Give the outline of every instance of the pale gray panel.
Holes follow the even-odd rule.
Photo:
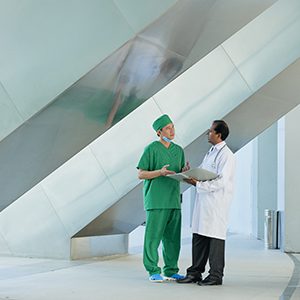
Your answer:
[[[152,26],[146,29],[142,33],[138,34],[145,39],[162,46],[168,45],[168,49],[187,58],[197,40],[207,20],[207,16],[214,7],[216,0],[201,0],[199,1],[179,1],[172,7],[172,11],[166,14]]]
[[[6,136],[10,133],[23,122],[23,120],[16,108],[14,104],[9,97],[0,82],[0,112],[1,116],[0,121],[0,141]]]
[[[224,1],[215,1],[214,4],[213,9],[201,11],[205,13],[200,17],[203,25],[200,35],[189,56],[189,60],[196,62],[198,61],[197,57],[206,55],[214,48],[221,43],[221,42],[226,40],[235,33],[242,28],[277,1],[278,0],[263,0],[265,1],[257,0],[246,1],[236,0],[228,0]],[[215,41],[220,41],[217,45]],[[208,1],[211,3],[214,1]]]
[[[135,32],[138,32],[156,19],[162,14],[170,8],[173,4],[177,2],[177,0],[163,0],[165,1],[157,0],[146,1],[134,0],[113,0],[116,5],[119,9],[121,13],[128,23],[133,28]]]
[[[262,14],[247,26],[242,29],[230,39],[223,43],[225,49],[253,91],[255,91],[275,76],[300,56],[300,2],[297,0],[286,0],[279,1],[268,10]]]
[[[259,93],[256,93],[243,103],[226,116],[226,119],[232,128],[231,133],[231,142],[230,144],[233,150],[236,151],[246,144],[268,127],[272,125],[274,121],[278,120],[281,117],[291,109],[295,105],[289,103],[285,103],[275,98],[267,97]],[[238,127],[237,124],[242,124]],[[289,110],[287,108],[290,106]],[[245,124],[249,126],[243,125]]]
[[[222,117],[242,102],[246,98],[250,96],[251,92],[243,79],[221,47],[219,47],[155,95],[154,98],[158,105],[164,111],[169,113],[174,119],[177,133],[184,146],[188,145],[191,141],[197,138],[199,134],[209,128],[212,120]]]
[[[70,239],[65,229],[52,206],[46,196],[41,187],[37,186],[28,192],[12,205],[0,213],[0,228],[2,235],[6,241],[9,248],[14,256],[29,256],[42,257],[65,258],[69,258],[70,244]]]
[[[142,189],[142,183],[140,183],[124,196],[122,197],[107,210],[102,214],[96,218],[85,227],[73,236],[76,237],[82,237],[102,235],[127,234],[134,230],[138,226],[145,222],[146,218],[144,210],[143,202]]]
[[[6,242],[1,233],[1,228],[0,230],[0,255],[4,255],[4,256],[8,255],[8,256],[12,255],[12,253],[9,248]]]
[[[0,33],[1,39],[0,62],[0,79],[16,104],[23,117],[27,119],[47,104],[60,93],[77,80],[135,34],[124,19],[119,11],[111,0],[63,1],[46,0],[42,1],[30,0],[24,1],[12,0],[0,2]]]
[[[288,104],[289,103],[296,106],[299,102],[299,94],[300,96],[299,87],[299,79],[300,63],[300,59],[297,59],[296,61],[283,71],[275,77],[258,91],[258,93],[263,95],[267,97],[270,97],[278,99],[284,103]]]
[[[102,170],[100,164],[93,155],[89,148],[85,148],[66,163],[41,182],[41,184],[59,217],[67,230],[69,235],[71,236],[83,227],[92,219],[99,215],[118,199],[118,195]]]
[[[139,181],[137,177],[137,173],[136,166],[145,146],[156,138],[156,133],[152,128],[152,124],[155,119],[162,114],[154,102],[150,99],[126,117],[126,120],[120,122],[100,137],[94,142],[90,146],[97,159],[100,163],[104,171],[120,196],[122,196],[133,188]]]
[[[143,31],[139,35],[148,40],[163,47],[168,44],[168,50],[189,58],[189,64],[191,65],[207,54],[213,49],[257,16],[277,0],[253,0],[249,1],[231,0],[192,0],[190,1],[177,1],[176,5],[159,20],[150,27]]]
[[[278,161],[277,140],[278,132],[277,123],[274,123],[257,137],[257,146],[256,150],[257,160],[257,171],[255,175],[257,183],[256,188],[257,203],[254,207],[254,214],[257,214],[257,231],[254,231],[254,234],[258,239],[265,240],[265,246],[276,247],[277,241],[277,237],[272,235],[270,241],[268,238],[264,238],[265,230],[265,209],[277,211],[277,196],[278,184],[277,180],[278,176],[278,172],[277,161]],[[276,214],[275,216],[274,223],[276,219]]]
[[[287,68],[249,98],[225,117],[231,126],[230,144],[235,152],[251,140],[300,103],[300,97],[293,97],[296,95],[300,95],[300,88],[298,79],[300,72],[300,61],[299,58],[296,62]]]
[[[71,238],[71,259],[82,259],[103,256],[126,254],[128,253],[128,234],[121,234],[120,235],[100,236],[95,236],[76,238]]]
[[[285,150],[285,165],[284,172],[285,176],[284,189],[285,193],[284,216],[284,237],[285,235],[284,244],[284,251],[292,253],[300,253],[300,249],[299,230],[300,226],[299,209],[299,193],[300,189],[299,180],[299,166],[300,162],[299,157],[299,126],[300,106],[298,106],[285,117],[285,126],[286,132],[284,144]]]

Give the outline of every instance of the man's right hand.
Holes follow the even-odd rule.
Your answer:
[[[164,165],[160,170],[160,172],[161,176],[165,176],[171,174],[175,174],[175,172],[167,169],[168,166],[169,168],[169,163],[168,165]]]
[[[196,186],[197,182],[197,180],[193,178],[187,178],[189,179],[184,179],[185,182],[192,185]]]

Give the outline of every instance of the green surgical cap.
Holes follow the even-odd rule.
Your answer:
[[[161,129],[167,125],[171,123],[173,123],[169,116],[165,114],[161,116],[153,122],[152,126],[155,131],[157,131]]]

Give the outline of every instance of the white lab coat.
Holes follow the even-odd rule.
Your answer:
[[[197,182],[196,189],[196,195],[192,223],[192,231],[195,233],[206,236],[225,240],[227,228],[229,211],[231,202],[233,195],[234,176],[235,164],[235,159],[233,154],[224,141],[211,148],[211,149],[206,155],[200,167],[207,170],[217,173],[219,175],[216,179],[208,181]]]

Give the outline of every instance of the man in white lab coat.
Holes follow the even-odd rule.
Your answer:
[[[194,178],[187,181],[196,187],[196,196],[192,224],[193,239],[192,244],[192,264],[187,270],[186,277],[176,281],[179,283],[189,283],[196,282],[200,285],[221,285],[225,263],[225,243],[229,211],[230,205],[233,195],[235,160],[233,153],[226,144],[225,140],[229,133],[229,129],[226,123],[222,120],[217,120],[212,123],[208,133],[208,141],[213,145],[204,158],[201,168],[217,173],[218,177],[216,179],[208,181],[196,181]],[[202,281],[202,273],[204,273],[207,261],[209,261],[209,275]]]

